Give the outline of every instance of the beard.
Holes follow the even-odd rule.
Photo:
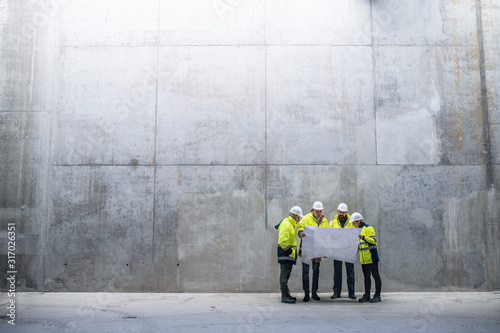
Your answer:
[[[343,223],[345,223],[347,219],[347,216],[340,216],[339,214],[338,219],[339,221]]]

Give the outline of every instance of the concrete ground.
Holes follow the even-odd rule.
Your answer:
[[[330,299],[331,294],[321,294],[321,301],[302,302],[300,298],[296,304],[281,304],[279,294],[169,293],[29,293],[15,293],[15,326],[9,324],[9,305],[12,298],[6,293],[0,294],[0,332],[149,332],[358,332],[500,332],[500,292],[476,293],[382,293],[382,303],[364,304],[344,298],[334,301]],[[299,297],[303,295],[292,294]]]

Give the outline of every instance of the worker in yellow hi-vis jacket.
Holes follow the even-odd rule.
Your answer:
[[[350,215],[347,213],[348,209],[347,205],[344,203],[339,203],[337,210],[337,214],[332,220],[329,226],[332,228],[355,228],[350,221]],[[341,298],[342,284],[342,261],[334,260],[333,295],[331,299]],[[355,291],[355,280],[354,265],[353,263],[345,262],[346,273],[347,279],[348,293],[348,297],[351,299],[356,300]]]
[[[380,261],[377,248],[377,240],[374,228],[371,226],[365,223],[361,214],[356,212],[351,215],[351,221],[356,228],[362,228],[359,238],[360,238],[358,249],[360,256],[360,260],[364,277],[365,294],[358,301],[362,303],[368,302],[372,303],[381,302],[380,294],[382,285],[378,267],[378,262]],[[371,279],[370,275],[373,276],[375,283],[375,292],[374,297],[370,299]]]
[[[290,295],[288,287],[288,281],[291,274],[292,268],[296,263],[297,257],[297,249],[296,232],[297,224],[301,219],[303,215],[302,210],[299,206],[295,206],[290,209],[290,215],[281,221],[277,227],[279,232],[278,247],[278,263],[280,263],[280,287],[282,296],[281,303],[295,303],[297,299]]]
[[[327,219],[323,216],[323,204],[317,200],[313,205],[311,212],[304,216],[304,217],[299,224],[297,231],[299,237],[302,238],[307,236],[304,232],[304,226],[328,227],[328,223]],[[317,294],[318,286],[319,282],[320,264],[321,258],[313,258],[312,261],[313,271],[312,294],[313,299],[318,301],[321,299]],[[309,275],[310,263],[302,262],[302,275],[303,289],[305,294],[302,302],[307,302],[310,300],[309,279]]]

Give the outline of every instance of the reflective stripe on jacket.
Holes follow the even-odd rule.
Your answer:
[[[278,228],[279,233],[278,246],[278,263],[291,263],[295,264],[297,256],[296,251],[297,244],[296,235],[295,231],[297,226],[297,222],[290,215],[289,217],[281,221]]]
[[[360,235],[364,236],[364,238],[359,240],[358,250],[360,254],[360,263],[365,264],[378,263],[380,260],[378,254],[377,245],[377,241],[374,228],[372,226],[368,225],[363,222],[360,227],[362,229]]]
[[[329,227],[332,228],[342,228],[340,221],[338,219],[338,213],[332,220],[329,224]],[[347,219],[345,224],[343,228],[354,228],[354,226],[350,220],[350,216],[351,215],[347,214]]]

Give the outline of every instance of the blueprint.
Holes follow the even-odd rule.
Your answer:
[[[358,236],[361,232],[361,228],[327,228],[321,227],[305,226],[304,229],[306,236],[302,238],[302,262],[309,264],[313,258],[323,257],[351,263],[355,263],[359,240]]]

